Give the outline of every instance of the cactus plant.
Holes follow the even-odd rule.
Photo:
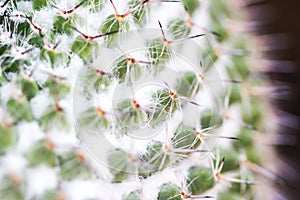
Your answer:
[[[18,199],[198,199],[205,198],[228,199],[270,199],[272,194],[260,193],[258,188],[251,185],[265,183],[265,187],[272,188],[272,182],[277,180],[272,168],[264,152],[274,152],[255,139],[269,131],[265,118],[270,118],[268,102],[255,92],[266,83],[256,78],[257,72],[251,68],[255,48],[249,35],[237,33],[234,27],[244,17],[233,2],[224,0],[129,0],[88,0],[76,1],[46,0],[19,1],[8,0],[1,2],[0,15],[1,53],[0,106],[0,160],[5,164],[0,166],[0,199]],[[38,182],[33,189],[28,171],[36,171],[40,180],[48,175],[39,172],[41,165],[55,174],[55,183],[48,185],[46,180]],[[10,167],[24,162],[17,167]]]

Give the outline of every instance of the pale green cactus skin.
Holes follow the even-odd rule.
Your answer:
[[[273,182],[264,177],[263,169],[266,159],[264,152],[273,152],[255,139],[262,132],[267,132],[264,119],[268,116],[268,107],[265,100],[256,95],[253,91],[263,83],[257,81],[255,71],[251,69],[253,46],[247,34],[238,32],[234,28],[243,16],[237,6],[226,0],[180,0],[176,1],[158,0],[143,1],[137,0],[85,0],[81,1],[39,0],[25,1],[10,0],[1,2],[0,33],[0,63],[1,67],[0,82],[0,163],[6,163],[0,166],[0,199],[7,200],[38,199],[116,199],[135,200],[144,199],[173,200],[212,198],[223,200],[242,199],[267,199],[269,194],[261,193],[257,187],[252,187],[252,183],[263,180],[267,188]],[[93,95],[108,93],[117,85],[123,85],[129,88],[136,82],[141,81],[149,74],[155,77],[160,75],[176,56],[171,46],[177,42],[182,46],[191,40],[203,46],[199,51],[200,65],[197,69],[180,71],[175,83],[166,83],[155,91],[149,91],[148,96],[153,104],[146,106],[129,98],[118,102],[114,111],[100,105],[81,105],[82,110],[78,116],[73,116],[72,107],[76,81],[82,83],[82,94],[88,103],[93,101]],[[143,151],[133,155],[118,147],[106,153],[106,166],[99,166],[92,155],[88,154],[79,139],[82,130],[92,138],[110,131],[121,138],[145,126],[155,128],[162,126],[162,134],[168,133],[169,140],[159,139],[143,143]],[[148,28],[160,28],[156,18],[162,22],[166,39],[161,36],[145,43],[145,53],[142,58],[129,57],[129,53],[119,49],[118,42],[124,40],[126,32]],[[200,107],[195,126],[185,123],[190,116],[184,113],[182,122],[173,130],[165,129],[164,125],[178,113],[190,106]],[[202,93],[210,94],[206,89],[207,83],[216,83],[221,86],[216,94],[224,109],[214,109],[202,105]],[[32,186],[33,180],[29,172],[40,172],[41,166],[55,174],[55,181]],[[102,66],[100,51],[106,48],[121,52],[108,69]],[[15,164],[20,166],[11,168],[10,158],[16,159]],[[86,72],[80,75],[80,68],[85,68]],[[46,174],[41,173],[40,179],[47,178]],[[221,71],[221,77],[214,72]],[[201,22],[199,15],[206,19]],[[194,38],[187,37],[205,34]],[[224,126],[232,126],[227,130]],[[213,106],[217,102],[210,102]],[[215,130],[221,131],[215,134]]]

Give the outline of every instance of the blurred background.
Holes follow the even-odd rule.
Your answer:
[[[286,186],[278,186],[287,195],[288,199],[300,199],[300,180],[299,176],[300,162],[300,88],[300,13],[300,0],[245,0],[245,6],[249,13],[251,21],[251,30],[258,38],[262,38],[264,46],[262,47],[264,60],[267,60],[269,66],[266,72],[267,76],[271,79],[272,85],[289,86],[281,90],[278,86],[278,90],[273,98],[273,103],[277,108],[275,111],[280,118],[279,122],[280,126],[279,133],[287,136],[291,136],[295,139],[293,145],[278,145],[277,151],[286,164],[281,169],[281,176],[289,182]]]

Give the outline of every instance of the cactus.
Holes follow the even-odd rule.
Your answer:
[[[262,182],[271,192],[273,181],[280,180],[266,155],[273,150],[255,139],[269,131],[265,118],[270,118],[268,102],[256,93],[266,83],[256,78],[257,72],[251,68],[255,47],[250,36],[245,33],[241,34],[234,29],[243,17],[237,6],[226,0],[140,0],[85,0],[79,1],[45,0],[19,1],[7,0],[1,3],[0,11],[1,75],[0,79],[0,158],[1,162],[0,171],[0,199],[132,199],[198,199],[205,198],[228,199],[270,199],[272,194],[262,193],[253,185]],[[55,174],[47,184],[48,175],[41,171],[41,166]],[[34,179],[28,175],[29,171],[36,173]]]

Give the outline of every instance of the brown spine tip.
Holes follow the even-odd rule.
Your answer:
[[[136,102],[138,101],[134,100],[132,102],[132,106],[137,109],[141,108],[140,107],[140,105]]]
[[[13,123],[10,122],[6,120],[3,120],[3,122],[1,122],[2,127],[6,129],[9,129],[13,127]]]
[[[195,133],[197,133],[195,134],[202,138],[206,137],[205,136],[205,134],[198,130],[197,129]]]
[[[190,197],[190,196],[184,192],[182,191],[181,190],[180,194],[183,199],[191,198]]]
[[[222,160],[222,162],[225,162],[225,155]]]
[[[76,156],[80,162],[84,162],[86,159],[86,157],[84,153],[80,152],[76,154]]]
[[[168,146],[166,143],[164,146],[163,146],[166,153],[171,153],[172,151]]]
[[[58,112],[62,112],[63,110],[63,108],[57,103],[56,102],[54,106],[56,111]]]
[[[124,15],[115,14],[116,19],[119,20],[124,20],[126,16],[123,14]]]
[[[11,175],[10,178],[14,187],[19,187],[20,186],[22,182],[21,178],[15,175]]]
[[[48,139],[46,139],[45,142],[45,147],[49,150],[53,150],[54,148],[54,143]]]
[[[204,76],[202,74],[198,74],[199,78],[203,81],[205,80]]]
[[[126,60],[131,64],[135,64],[136,62],[136,60],[132,57],[127,57]]]
[[[132,154],[128,154],[127,159],[129,162],[130,163],[134,163],[136,161],[133,155]]]
[[[106,74],[105,73],[103,70],[99,69],[95,69],[96,73],[102,76]]]
[[[60,193],[57,199],[58,200],[65,200],[65,197],[61,194]]]
[[[176,99],[178,97],[177,94],[171,91],[170,90],[169,95],[174,99]]]
[[[99,107],[96,111],[99,116],[103,116],[107,113],[104,111],[100,108]]]

